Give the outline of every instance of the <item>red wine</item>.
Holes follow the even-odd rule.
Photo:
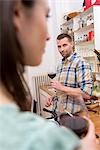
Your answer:
[[[48,75],[52,80],[56,75],[56,73],[48,73]]]
[[[64,114],[60,116],[60,120],[59,121],[60,125],[62,125],[73,130],[80,138],[84,137],[87,133],[88,129],[88,121],[85,119],[81,117],[77,116],[71,117],[67,115]]]

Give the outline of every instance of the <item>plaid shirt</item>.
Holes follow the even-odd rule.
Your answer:
[[[88,93],[90,96],[92,92],[92,73],[90,65],[88,64],[78,56],[76,52],[74,52],[70,57],[64,60],[65,59],[62,59],[62,63],[58,66],[57,70],[57,74],[55,78],[55,80],[61,81],[59,82],[65,86],[75,88],[79,88],[84,92]],[[57,95],[59,100],[58,101],[58,105],[57,103],[58,110],[61,110],[61,106],[62,107],[72,113],[78,112],[82,109],[79,103],[74,97],[66,95],[66,94],[59,91],[58,90]]]

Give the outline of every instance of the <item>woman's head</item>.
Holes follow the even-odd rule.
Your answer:
[[[34,5],[32,2],[32,0],[31,0],[30,5],[26,5],[28,4],[28,1],[22,0],[22,4],[18,3],[15,8],[14,20],[14,24],[16,28],[16,31],[18,39],[22,48],[24,52],[24,61],[26,65],[39,65],[41,61],[42,56],[44,52],[45,43],[48,38],[47,23],[46,25],[48,14],[48,6],[46,2],[48,1],[44,0],[34,0]],[[31,5],[33,4],[34,6]]]
[[[22,74],[24,69],[24,65],[28,65],[35,66],[40,64],[44,50],[46,40],[48,40],[49,39],[47,30],[47,26],[46,22],[48,14],[48,7],[46,1],[47,0],[10,0],[4,1],[6,0],[1,0],[0,3],[0,29],[1,27],[0,34],[0,52],[1,58],[0,63],[1,71],[0,78],[1,82],[5,87],[8,92],[14,97],[19,105],[22,105],[22,106],[19,107],[23,107],[23,105],[21,101],[22,98],[23,104],[26,97],[26,91]]]

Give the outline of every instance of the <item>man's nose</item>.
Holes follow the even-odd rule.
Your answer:
[[[62,48],[61,46],[60,52],[63,52],[64,50],[63,46]]]

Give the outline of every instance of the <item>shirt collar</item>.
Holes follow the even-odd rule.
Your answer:
[[[73,61],[77,54],[78,53],[74,52],[67,58],[63,58],[62,61],[71,61],[69,62]]]

